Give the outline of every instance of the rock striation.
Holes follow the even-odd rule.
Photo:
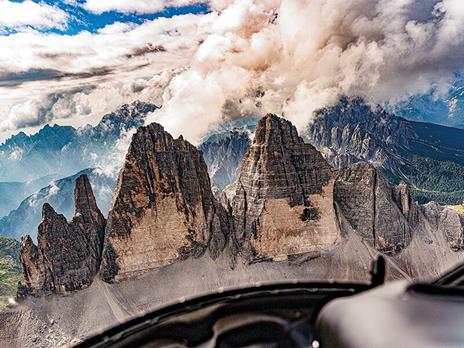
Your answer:
[[[49,204],[43,204],[42,221],[38,229],[38,246],[34,245],[30,236],[22,237],[20,257],[23,266],[25,282],[20,288],[21,294],[63,293],[84,288],[91,284],[100,267],[106,221],[97,206],[87,175],[82,175],[77,178],[74,195],[75,209],[75,216],[69,223],[63,215],[57,213]]]
[[[258,122],[254,140],[242,163],[237,184],[236,194],[232,204],[237,240],[243,255],[251,261],[266,259],[281,260],[293,256],[327,248],[335,243],[339,237],[339,231],[333,206],[332,194],[334,181],[331,168],[318,151],[311,145],[305,143],[298,135],[296,128],[288,121],[273,115],[267,115]]]
[[[384,176],[368,163],[358,163],[338,170],[334,188],[334,200],[341,213],[350,224],[354,231],[380,251],[389,254],[393,254],[398,252],[408,245],[411,239],[411,230],[408,223],[409,203],[409,194],[404,184],[393,190],[391,188]]]
[[[133,137],[124,166],[120,174],[115,192],[113,205],[109,215],[101,274],[104,280],[113,281],[135,276],[152,269],[167,265],[191,256],[196,257],[202,255],[208,250],[211,257],[216,258],[226,245],[230,227],[228,215],[222,206],[215,199],[212,193],[206,164],[200,151],[182,138],[175,139],[158,124],[154,123],[145,127],[141,127]]]

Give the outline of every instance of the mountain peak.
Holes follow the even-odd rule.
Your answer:
[[[50,204],[46,203],[44,203],[42,207],[42,221],[48,221],[54,218],[58,215],[54,209]]]
[[[146,271],[166,265],[191,256],[198,257],[202,255],[208,250],[213,259],[225,248],[229,225],[228,218],[221,205],[217,203],[213,196],[205,163],[201,151],[180,137],[176,140],[159,124],[153,123],[147,126],[139,128],[132,139],[124,166],[118,180],[113,207],[109,215],[102,266],[102,277],[108,281],[119,280],[137,275]]]
[[[154,104],[152,104],[136,100],[130,104],[125,104],[120,107],[115,111],[111,113],[107,114],[103,116],[101,122],[95,127],[100,130],[105,130],[112,127],[121,128],[127,130],[131,128],[137,128],[143,125],[145,121],[146,114],[153,112],[159,108],[159,107]]]
[[[333,187],[333,175],[330,167],[319,152],[311,144],[306,144],[298,135],[296,128],[288,121],[275,115],[270,114],[260,119],[256,128],[255,138],[242,163],[238,180],[236,195],[232,203],[238,240],[249,259],[271,258],[276,259],[286,258],[290,255],[307,253],[333,244],[339,238],[331,194]],[[295,239],[291,236],[301,236]],[[328,229],[328,233],[321,232]]]
[[[300,144],[304,142],[298,135],[296,128],[292,123],[285,119],[273,114],[269,114],[259,120],[257,124],[256,129],[254,141],[255,144],[261,145],[269,143],[289,144]]]
[[[97,205],[95,197],[92,190],[90,182],[87,175],[81,174],[76,180],[75,186],[74,197],[74,202],[76,211],[76,215],[81,215],[85,218],[90,218],[92,219],[96,216],[102,215]]]
[[[82,207],[76,206],[76,215],[70,223],[63,215],[57,213],[48,203],[44,204],[42,210],[43,219],[38,228],[38,246],[34,245],[30,236],[22,237],[20,256],[24,271],[25,285],[20,286],[21,295],[51,293],[65,293],[69,291],[78,290],[90,285],[100,266],[105,226],[106,222],[96,206],[96,212],[90,212],[94,218],[88,219],[89,207],[95,202],[88,198],[93,196],[92,190],[85,176],[79,176],[76,191],[76,203],[86,205]]]

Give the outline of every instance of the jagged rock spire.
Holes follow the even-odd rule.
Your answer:
[[[68,291],[77,290],[87,286],[91,283],[100,266],[106,221],[98,208],[87,175],[82,175],[77,178],[74,196],[76,207],[76,215],[69,223],[64,216],[58,213],[47,203],[43,204],[42,215],[42,221],[38,228],[38,246],[34,245],[32,239],[28,236],[23,237],[21,243],[21,261],[23,265],[25,280],[25,285],[20,288],[22,292],[37,294],[44,293],[63,293]]]
[[[89,218],[94,220],[98,220],[100,216],[98,215],[99,210],[97,206],[96,200],[91,187],[90,181],[86,175],[80,175],[76,180],[75,186],[74,199],[75,211],[75,215],[81,215],[86,218]]]
[[[206,165],[201,152],[181,137],[175,139],[158,124],[153,123],[145,127],[141,127],[133,137],[124,166],[119,178],[113,206],[109,216],[101,274],[104,280],[109,281],[118,280],[137,275],[148,270],[172,263],[190,256],[200,256],[208,249],[213,258],[224,249],[229,229],[228,217],[224,209],[213,197]]]
[[[258,122],[253,143],[242,163],[235,197],[232,204],[237,238],[244,253],[251,259],[271,258],[276,259],[286,258],[290,255],[305,253],[333,245],[339,236],[332,201],[333,176],[331,168],[318,151],[311,144],[306,144],[298,135],[296,128],[288,121],[274,115],[267,115]]]

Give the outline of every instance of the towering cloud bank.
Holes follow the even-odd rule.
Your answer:
[[[460,0],[211,0],[209,13],[156,19],[139,25],[132,23],[115,23],[92,33],[84,31],[75,35],[60,35],[31,32],[0,37],[0,42],[6,53],[0,57],[0,88],[4,87],[3,102],[0,112],[8,116],[0,124],[0,129],[5,130],[31,126],[60,119],[72,124],[85,123],[95,112],[102,113],[132,99],[163,99],[163,109],[156,112],[152,119],[162,124],[176,136],[181,133],[194,143],[224,116],[234,118],[249,114],[284,113],[300,130],[311,118],[314,110],[332,103],[342,95],[364,97],[371,102],[395,101],[432,90],[445,92],[454,71],[463,70],[464,36],[464,11]],[[188,0],[174,1],[160,2],[134,1],[129,3],[87,1],[86,6],[96,6],[92,11],[101,12],[110,9],[140,13],[150,11],[147,7],[194,3]]]
[[[300,128],[310,120],[315,109],[333,103],[342,95],[361,95],[373,103],[399,100],[414,94],[428,92],[433,84],[441,91],[445,90],[454,71],[463,69],[462,58],[464,51],[464,12],[459,0],[427,1],[407,0],[401,1],[371,0],[236,0],[232,1],[213,1],[211,7],[217,11],[205,16],[199,24],[199,32],[207,33],[192,60],[190,69],[177,76],[168,87],[164,111],[156,118],[172,132],[182,133],[192,140],[196,139],[227,112],[228,117],[259,112],[282,112]],[[202,123],[192,127],[190,121],[202,118]]]

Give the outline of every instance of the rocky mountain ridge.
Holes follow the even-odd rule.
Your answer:
[[[409,247],[415,235],[431,232],[431,226],[447,240],[449,253],[462,251],[464,218],[454,211],[437,206],[421,206],[413,202],[405,183],[391,189],[385,177],[369,163],[357,163],[334,172],[319,152],[311,145],[304,142],[291,123],[274,115],[267,115],[258,122],[254,140],[244,159],[240,168],[236,193],[231,203],[223,196],[220,203],[213,195],[206,165],[201,152],[182,138],[175,139],[156,123],[140,128],[134,136],[119,178],[105,233],[100,275],[104,281],[111,282],[137,277],[144,273],[190,258],[208,257],[213,261],[224,253],[233,269],[237,257],[247,264],[266,261],[287,261],[310,254],[327,252],[344,243],[347,236],[353,233],[379,252],[396,257]],[[39,228],[39,247],[44,235],[51,229],[73,230],[76,217],[69,223],[46,203],[43,209],[43,220]],[[23,240],[24,262],[37,269],[38,250],[28,237]],[[87,200],[97,209],[93,193]],[[45,291],[59,292],[54,288],[43,284]],[[82,175],[76,182],[76,196],[81,178],[89,179]],[[57,235],[65,250],[67,241]],[[25,266],[25,276],[30,278],[30,273]],[[410,276],[421,276],[420,270]],[[79,203],[75,197],[77,213]],[[79,289],[73,285],[70,289]]]
[[[21,256],[25,270],[26,284],[21,293],[33,294],[16,306],[0,314],[0,336],[9,338],[10,345],[33,346],[38,343],[26,340],[41,330],[48,335],[39,335],[43,345],[53,345],[88,336],[103,322],[108,325],[188,296],[193,296],[227,287],[236,287],[265,282],[305,280],[342,281],[367,281],[369,263],[379,254],[386,255],[389,279],[434,277],[464,258],[463,235],[464,217],[453,210],[434,204],[421,205],[413,201],[405,183],[392,188],[382,173],[371,164],[354,164],[335,171],[313,146],[305,143],[288,121],[273,115],[268,115],[258,122],[254,142],[246,154],[239,172],[236,194],[231,202],[224,196],[218,201],[213,195],[206,165],[201,152],[182,138],[174,139],[160,125],[154,124],[140,128],[134,136],[118,181],[113,204],[106,227],[99,274],[96,268],[100,247],[84,253],[75,253],[81,246],[73,237],[86,235],[99,236],[105,221],[98,218],[87,219],[87,225],[81,222],[81,212],[69,223],[46,205],[39,233],[39,247],[34,247],[28,238],[23,239]],[[75,194],[79,202],[89,202],[91,216],[100,216],[90,195]],[[49,319],[67,317],[70,310],[77,315],[50,328]],[[39,295],[55,293],[52,302]],[[79,310],[83,306],[91,306],[93,312]],[[31,325],[19,325],[26,318],[30,318]],[[70,296],[59,295],[79,289]]]
[[[464,174],[464,130],[425,123],[409,121],[389,113],[379,107],[373,108],[359,98],[351,99],[343,98],[338,104],[318,111],[314,120],[305,133],[305,138],[321,152],[336,169],[358,162],[370,162],[384,174],[390,182],[396,185],[404,180],[411,189],[414,199],[424,203],[434,200],[444,205],[460,204],[464,199],[464,182],[461,178]]]
[[[158,106],[137,101],[129,105],[124,105],[114,112],[103,116],[102,120],[95,127],[87,126],[77,129],[70,126],[47,125],[34,135],[29,136],[22,132],[6,140],[0,147],[0,181],[4,182],[13,181],[25,182],[49,175],[57,177],[64,177],[72,175],[86,168],[99,166],[101,160],[109,157],[109,153],[122,134],[143,125],[147,114],[156,110]]]
[[[81,175],[76,180],[76,185],[74,194],[75,210],[75,215],[69,223],[64,216],[56,213],[54,209],[47,203],[43,205],[42,220],[38,228],[38,247],[34,244],[29,235],[21,238],[21,252],[20,256],[24,271],[25,283],[19,287],[18,292],[19,296],[25,296],[30,294],[55,293],[64,293],[75,290],[79,290],[91,284],[100,267],[103,245],[106,221],[98,208],[87,175]]]

